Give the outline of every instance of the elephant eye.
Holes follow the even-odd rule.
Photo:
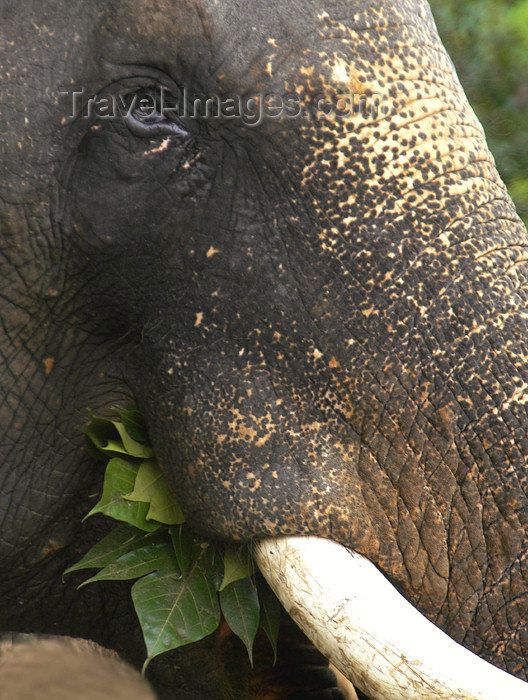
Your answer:
[[[178,122],[178,115],[177,100],[162,89],[153,89],[143,90],[128,94],[120,98],[123,106],[123,115],[128,128],[135,136],[150,138],[161,136],[176,135],[187,138],[189,134]]]

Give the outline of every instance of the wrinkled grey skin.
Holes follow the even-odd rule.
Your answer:
[[[419,610],[476,653],[522,678],[527,679],[527,410],[528,366],[526,233],[497,174],[481,129],[466,101],[422,0],[312,3],[116,0],[65,3],[3,0],[1,7],[0,244],[1,460],[0,619],[2,629],[62,633],[90,637],[140,663],[143,650],[124,587],[102,584],[78,593],[59,576],[100,533],[100,524],[81,527],[80,521],[101,481],[101,467],[86,456],[79,430],[87,407],[103,412],[116,402],[136,402],[144,413],[158,456],[190,522],[208,536],[230,540],[289,533],[315,533],[349,545],[375,562]],[[380,94],[387,111],[323,117],[312,111],[297,117],[266,118],[256,127],[237,119],[156,118],[146,126],[137,112],[126,119],[72,118],[67,86],[83,87],[86,97],[186,88],[201,95],[297,94],[304,103],[315,94]],[[229,697],[233,674],[223,665],[213,641],[178,655],[177,669],[159,671],[161,681],[178,685],[178,697]]]

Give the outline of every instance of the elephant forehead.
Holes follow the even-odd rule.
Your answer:
[[[61,89],[77,85],[94,94],[111,82],[141,71],[142,67],[159,67],[185,86],[196,90],[238,93],[298,93],[304,108],[318,91],[325,95],[375,92],[394,101],[397,79],[408,85],[411,79],[422,80],[420,61],[435,69],[438,80],[453,79],[449,60],[439,49],[430,12],[420,1],[397,8],[393,3],[375,3],[366,9],[361,1],[322,9],[308,1],[293,5],[275,2],[241,5],[237,2],[145,0],[114,0],[86,5],[75,1],[63,7],[51,2],[29,3],[23,11],[8,2],[2,29],[9,49],[2,58],[2,70],[10,85],[3,103],[8,122],[7,143],[13,170],[17,156],[24,162],[56,157],[49,141],[54,138],[59,144],[67,107],[59,105]],[[22,112],[31,123],[31,141],[25,139],[30,130],[16,128]],[[295,120],[296,127],[309,121],[309,112],[303,111],[305,119]]]
[[[187,65],[195,65],[197,74],[203,74],[208,63],[212,37],[200,10],[200,3],[194,4],[185,0],[174,2],[167,0],[135,0],[131,2],[126,0],[114,0],[106,4],[97,28],[99,46],[103,63],[108,61],[116,66],[160,66],[172,74],[180,62],[188,58]],[[111,70],[107,67],[103,71]]]
[[[360,1],[346,4],[326,3],[326,8],[309,0],[296,3],[258,3],[218,2],[214,0],[183,0],[179,2],[138,0],[115,0],[105,4],[102,16],[98,21],[100,57],[118,64],[161,65],[169,72],[178,74],[183,67],[185,77],[201,83],[204,88],[216,87],[221,83],[226,90],[286,90],[321,89],[359,91],[384,87],[396,77],[408,75],[412,62],[400,56],[412,47],[420,47],[420,61],[424,61],[424,46],[436,52],[440,46],[429,9],[421,0],[401,5],[379,1],[366,6]]]

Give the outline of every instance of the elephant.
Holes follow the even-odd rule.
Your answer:
[[[119,660],[116,654],[86,640],[63,637],[52,637],[44,639],[23,638],[2,643],[0,651],[0,679],[2,687],[2,696],[14,700],[50,700],[69,700],[73,697],[79,700],[154,700],[154,696],[145,679],[136,671]]]
[[[137,405],[143,413],[158,461],[190,524],[205,537],[224,542],[251,542],[268,538],[314,536],[343,545],[370,561],[413,607],[456,642],[521,681],[528,681],[528,499],[528,396],[527,233],[497,173],[481,127],[466,100],[425,0],[296,0],[240,3],[235,0],[68,0],[3,0],[0,7],[1,143],[0,176],[1,450],[0,629],[9,632],[67,635],[94,640],[139,667],[145,652],[125,583],[102,583],[77,591],[78,577],[60,577],[106,530],[101,518],[81,524],[103,479],[102,466],[85,451],[80,429],[88,408],[107,416],[114,405]],[[251,672],[234,640],[226,657],[216,636],[153,661],[150,679],[162,697],[179,699],[249,697]],[[339,697],[327,681],[297,697]]]

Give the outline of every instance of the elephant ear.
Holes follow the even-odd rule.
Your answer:
[[[374,565],[363,557],[334,542],[315,537],[283,537],[262,540],[253,545],[256,561],[287,611],[310,639],[351,682],[370,697],[394,700],[528,700],[528,684],[491,665],[452,640],[404,599]]]

